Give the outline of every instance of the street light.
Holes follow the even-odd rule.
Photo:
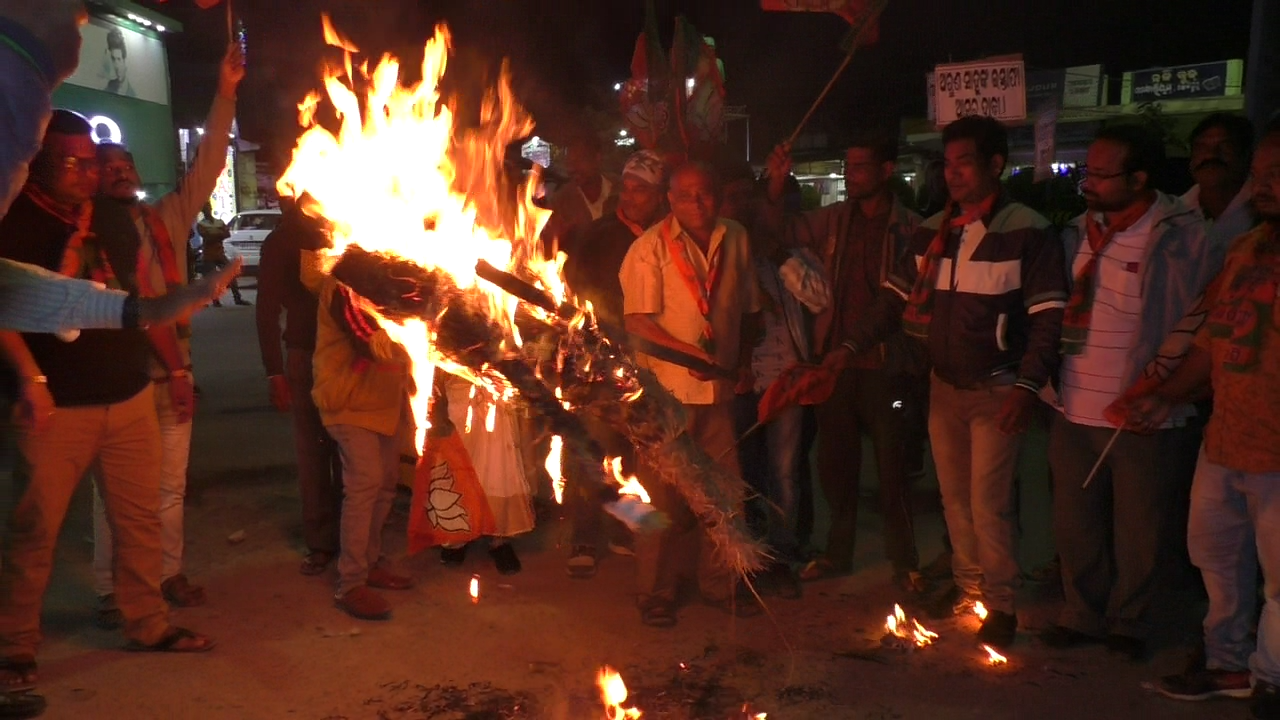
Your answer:
[[[628,135],[628,131],[624,128],[619,131],[619,136],[622,137],[627,137]]]
[[[615,83],[613,86],[614,91],[620,91],[622,88],[622,83],[618,82],[620,83]]]

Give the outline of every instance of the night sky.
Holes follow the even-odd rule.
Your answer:
[[[269,159],[284,162],[296,136],[296,102],[319,84],[321,57],[341,58],[339,52],[322,44],[319,14],[329,9],[338,27],[366,53],[395,52],[414,66],[421,58],[420,47],[436,22],[446,21],[453,33],[458,86],[477,86],[495,73],[500,59],[510,58],[516,92],[538,121],[538,133],[555,141],[576,130],[583,108],[614,108],[612,84],[628,77],[631,54],[643,20],[644,0],[234,0],[234,11],[245,20],[249,38],[249,72],[240,94],[241,136],[263,145]],[[1251,0],[1175,3],[1159,0],[891,0],[882,19],[880,43],[860,51],[815,121],[815,128],[836,131],[853,123],[925,114],[924,74],[939,62],[1021,52],[1030,70],[1101,62],[1117,84],[1120,72],[1155,66],[1247,57]],[[787,134],[842,59],[838,44],[849,26],[835,14],[763,13],[755,0],[656,0],[660,29],[669,36],[675,14],[684,13],[703,34],[713,36],[726,67],[728,104],[747,106],[757,153]],[[169,37],[175,120],[184,125],[197,124],[206,112],[216,76],[216,61],[226,40],[225,7],[201,11],[189,0],[141,1],[182,21],[186,31]]]

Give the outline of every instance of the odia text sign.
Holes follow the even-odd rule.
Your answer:
[[[934,88],[938,126],[944,126],[961,117],[972,115],[988,116],[1002,121],[1024,120],[1026,116],[1026,86],[1023,60],[990,60],[936,66]]]

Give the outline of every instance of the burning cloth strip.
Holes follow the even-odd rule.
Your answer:
[[[300,104],[300,124],[306,129],[278,186],[283,194],[306,199],[305,210],[328,221],[334,244],[326,270],[355,293],[365,307],[411,356],[417,393],[412,399],[420,449],[427,429],[427,408],[435,367],[469,380],[496,399],[519,404],[562,438],[564,463],[578,463],[572,478],[599,478],[602,494],[616,501],[617,489],[603,469],[604,453],[585,433],[584,422],[603,422],[628,438],[640,457],[656,458],[659,477],[677,489],[704,522],[725,563],[741,573],[760,568],[764,552],[747,534],[741,508],[747,485],[726,473],[686,435],[683,407],[616,343],[622,337],[598,329],[589,310],[573,306],[560,274],[560,262],[544,260],[537,240],[548,213],[532,203],[537,176],[514,188],[502,172],[506,146],[532,133],[533,121],[511,96],[505,67],[495,90],[480,103],[478,123],[468,128],[454,127],[454,105],[443,101],[437,88],[447,63],[449,36],[442,26],[424,48],[421,83],[401,85],[399,63],[388,55],[372,69],[352,62],[349,44],[343,45],[344,63],[326,73],[327,106],[316,93]],[[331,109],[339,128],[335,133],[319,122]],[[362,98],[356,85],[368,86]]]

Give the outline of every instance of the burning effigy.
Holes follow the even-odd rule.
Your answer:
[[[425,45],[419,82],[405,82],[398,59],[386,54],[372,67],[355,59],[357,48],[324,21],[326,41],[344,51],[343,63],[324,72],[324,95],[312,93],[299,105],[302,134],[278,187],[283,195],[308,198],[306,212],[322,217],[331,229],[333,245],[322,269],[352,290],[358,302],[411,357],[416,390],[411,402],[417,427],[416,448],[423,449],[434,375],[437,370],[468,380],[495,402],[518,404],[550,426],[552,450],[564,465],[580,467],[581,473],[552,473],[562,493],[564,476],[599,478],[600,494],[642,496],[638,483],[611,471],[611,464],[585,431],[585,422],[603,422],[629,439],[639,455],[651,459],[661,480],[675,487],[704,522],[724,561],[741,574],[761,567],[763,549],[748,534],[740,509],[747,488],[740,478],[730,476],[686,435],[682,406],[633,358],[625,332],[599,326],[589,305],[579,307],[560,275],[564,255],[546,260],[537,239],[549,213],[533,203],[537,174],[516,184],[506,178],[502,162],[508,145],[532,133],[533,120],[512,95],[507,67],[481,105],[478,125],[464,128],[455,123],[454,107],[438,90],[449,57],[450,33],[441,25]],[[671,357],[671,351],[646,345],[642,350],[705,371],[694,358]],[[321,109],[336,116],[336,130],[317,120]]]

